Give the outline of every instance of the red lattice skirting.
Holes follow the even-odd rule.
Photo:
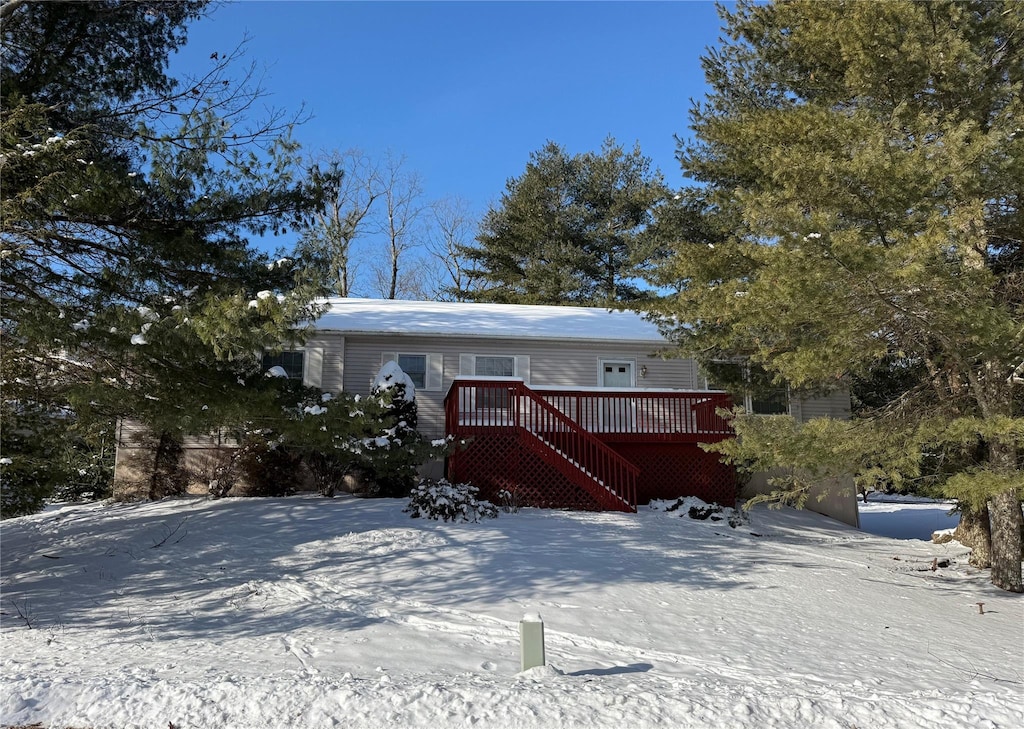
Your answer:
[[[601,510],[600,506],[592,496],[570,482],[558,471],[522,445],[517,437],[511,434],[475,435],[466,448],[448,457],[448,479],[454,482],[469,482],[478,487],[480,498],[500,503],[499,491],[506,490],[515,495],[517,502],[524,506],[586,510]]]
[[[694,443],[608,443],[614,450],[638,467],[641,471],[637,484],[637,504],[644,504],[653,499],[674,499],[685,496],[695,496],[706,502],[734,506],[737,496],[737,482],[734,468],[721,462],[717,454],[706,452]]]
[[[466,448],[450,456],[448,462],[448,478],[455,482],[471,482],[479,488],[481,498],[497,502],[499,492],[505,490],[515,494],[519,503],[528,506],[585,510],[601,510],[600,506],[590,494],[569,482],[563,474],[531,452],[510,432],[474,436]],[[719,462],[717,455],[706,453],[693,443],[608,443],[611,447],[642,470],[637,485],[637,503],[644,504],[653,499],[672,499],[684,496],[696,496],[704,501],[732,505],[736,498],[736,477],[733,468]]]

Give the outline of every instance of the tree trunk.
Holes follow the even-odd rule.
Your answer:
[[[393,242],[392,244],[391,258],[390,279],[388,299],[394,300],[397,295],[397,287],[399,267],[399,251]]]
[[[1002,589],[1013,592],[1024,592],[1024,581],[1022,581],[1022,531],[1024,524],[1020,503],[1015,490],[1011,489],[993,497],[989,503],[989,511],[991,526],[991,582]]]
[[[340,265],[339,276],[337,291],[339,296],[346,299],[350,294],[349,270],[347,256],[344,262]]]
[[[188,479],[183,469],[182,458],[183,450],[180,444],[170,433],[163,431],[160,436],[154,456],[153,470],[150,479],[150,484],[148,496],[149,500],[157,500],[169,495],[177,495],[186,492]]]
[[[166,432],[161,432],[155,449],[152,470],[150,476],[148,495],[148,500],[157,500],[160,496],[161,473],[165,458],[165,451],[168,446],[168,438]]]
[[[1022,529],[1024,525],[1024,516],[1021,511],[1021,503],[1016,488],[1010,487],[994,496],[988,501],[992,553],[991,558],[991,582],[1002,589],[1013,592],[1024,592],[1024,582],[1022,578]],[[991,469],[997,473],[1009,474],[1011,482],[1019,479],[1022,474],[1017,468],[1017,450],[1012,443],[993,442],[990,446],[989,461]]]
[[[971,565],[982,569],[990,567],[991,562],[991,540],[989,511],[987,505],[978,510],[961,502],[961,515],[959,523],[953,538],[972,549],[969,561]]]

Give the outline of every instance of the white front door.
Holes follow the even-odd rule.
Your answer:
[[[602,374],[601,381],[601,387],[618,388],[627,388],[635,386],[635,381],[633,373],[634,362],[630,361],[608,361],[606,360],[601,363]]]
[[[600,431],[605,432],[631,432],[634,426],[635,418],[634,405],[631,399],[621,396],[604,398],[599,412],[601,416]],[[630,388],[635,387],[634,362],[626,360],[601,360],[600,365],[600,382],[602,387],[611,388]]]

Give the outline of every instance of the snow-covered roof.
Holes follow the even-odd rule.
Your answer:
[[[314,323],[317,330],[356,333],[387,333],[417,335],[485,337],[490,338],[532,338],[560,340],[624,341],[666,343],[657,326],[635,313],[588,307],[552,306],[342,298],[326,299],[330,309]]]

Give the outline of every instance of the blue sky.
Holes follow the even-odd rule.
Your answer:
[[[455,194],[468,200],[478,215],[499,199],[507,179],[523,173],[530,154],[552,139],[572,153],[598,149],[608,134],[627,147],[637,141],[672,186],[683,184],[675,154],[675,134],[687,136],[690,102],[706,92],[699,57],[718,40],[720,21],[711,2],[408,2],[264,1],[248,0],[218,6],[209,17],[191,26],[188,45],[172,62],[172,72],[205,68],[212,51],[227,52],[248,36],[247,57],[266,69],[264,84],[272,106],[294,110],[304,104],[314,117],[297,130],[297,137],[308,150],[359,148],[377,158],[387,150],[407,157],[408,168],[420,174],[429,200]]]

